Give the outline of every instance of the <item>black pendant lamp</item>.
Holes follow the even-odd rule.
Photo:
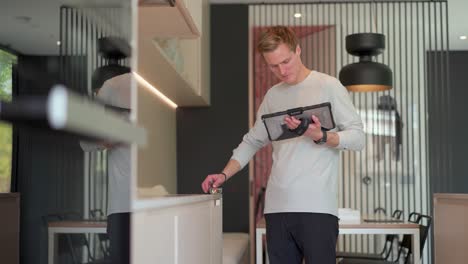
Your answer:
[[[124,59],[130,56],[130,47],[125,39],[117,37],[103,37],[98,40],[97,45],[97,49],[101,56],[107,60],[107,64],[97,68],[94,72],[92,76],[92,86],[93,92],[101,87],[105,81],[119,75],[131,72],[130,71],[130,68],[119,64],[119,60]]]
[[[347,52],[360,58],[358,62],[347,65],[342,68],[339,74],[339,79],[344,86],[350,91],[357,92],[382,91],[391,89],[393,85],[392,78],[392,71],[387,65],[372,61],[372,56],[375,56],[381,53],[385,48],[385,35],[376,33],[359,33],[346,36],[346,48]]]

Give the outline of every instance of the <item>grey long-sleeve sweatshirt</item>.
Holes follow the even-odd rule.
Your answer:
[[[261,120],[262,115],[294,108],[330,102],[336,126],[332,131],[339,134],[339,145],[335,148],[324,145],[316,145],[312,139],[305,136],[284,140],[271,142],[273,147],[273,163],[267,187],[264,213],[291,212],[310,212],[331,214],[337,216],[338,201],[338,178],[339,150],[360,150],[364,147],[365,141],[362,122],[350,99],[346,90],[337,79],[323,73],[312,71],[303,81],[295,85],[280,83],[270,88],[258,110],[255,124],[245,136],[240,144],[233,152],[232,158],[240,163],[243,168],[258,150],[270,142],[264,125]]]

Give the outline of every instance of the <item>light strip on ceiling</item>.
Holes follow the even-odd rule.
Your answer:
[[[136,72],[133,72],[134,76],[135,76],[137,81],[144,86],[150,91],[160,98],[161,99],[171,107],[175,109],[178,107],[177,104],[176,104],[162,93],[156,88],[148,82]]]

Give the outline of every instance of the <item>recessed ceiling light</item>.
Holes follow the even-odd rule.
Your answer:
[[[461,40],[466,40],[467,38],[468,37],[464,35],[459,37]]]
[[[300,13],[295,13],[294,16],[296,18],[301,18],[302,16],[302,14]]]
[[[60,46],[61,44],[61,42],[59,41],[57,41],[57,46]]]

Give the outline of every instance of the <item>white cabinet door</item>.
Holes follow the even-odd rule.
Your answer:
[[[169,207],[148,209],[135,212],[132,216],[132,263],[145,264],[145,263],[204,264],[210,263],[214,264],[218,264],[222,262],[222,198],[217,198],[197,202],[183,203]],[[176,198],[160,198],[161,200],[166,199],[178,199]],[[211,197],[206,194],[205,197]]]

